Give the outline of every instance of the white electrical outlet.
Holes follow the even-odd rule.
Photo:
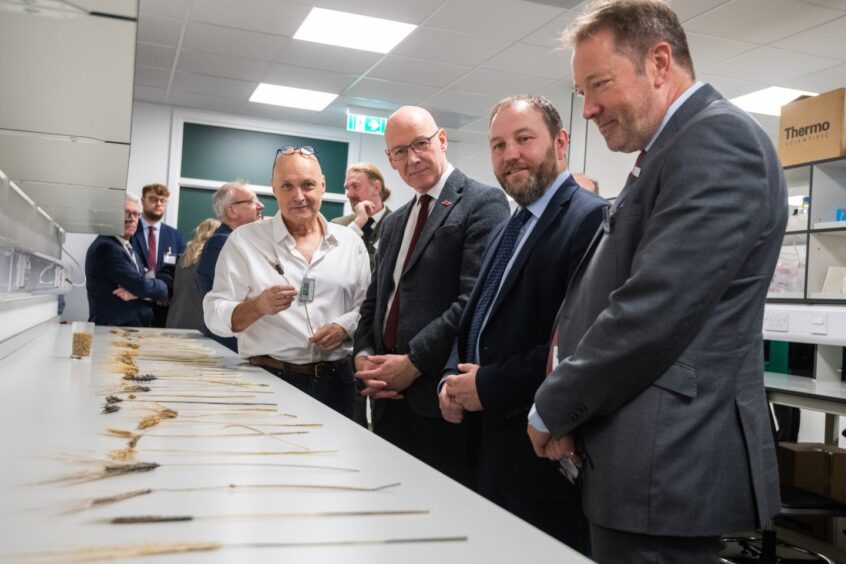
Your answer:
[[[763,326],[764,331],[785,332],[789,332],[789,313],[766,311],[765,310]]]

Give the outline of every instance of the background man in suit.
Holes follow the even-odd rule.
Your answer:
[[[99,235],[92,243],[87,251],[85,263],[86,285],[89,307],[89,320],[101,325],[149,327],[153,317],[150,300],[167,300],[167,288],[164,282],[155,278],[147,278],[141,273],[129,240],[136,231],[140,214],[138,198],[127,192],[125,203],[124,232],[123,237]]]
[[[165,281],[168,287],[168,292],[171,296],[177,259],[184,253],[186,246],[179,231],[161,221],[166,209],[169,196],[168,188],[160,184],[151,184],[143,187],[141,200],[143,211],[136,232],[130,241],[141,265],[145,268],[147,277],[157,277]],[[162,303],[153,305],[153,327],[165,327],[167,312],[166,299]]]
[[[212,198],[213,209],[221,224],[207,241],[200,256],[197,272],[197,282],[201,301],[213,286],[215,270],[219,255],[230,234],[238,227],[261,219],[261,212],[264,208],[253,190],[240,181],[223,184],[215,193]],[[203,333],[238,353],[236,337],[220,337],[205,328]]]
[[[438,405],[436,386],[454,341],[461,311],[475,282],[484,248],[491,229],[508,216],[508,204],[502,191],[476,183],[447,162],[447,143],[445,131],[437,126],[431,114],[420,107],[402,107],[387,122],[385,140],[391,165],[418,194],[416,198],[385,219],[381,244],[377,253],[377,265],[361,311],[361,318],[355,338],[357,375],[368,386],[362,393],[376,399],[373,410],[373,427],[377,434],[458,481],[468,484],[470,475],[466,462],[466,432],[462,426],[454,426],[443,420]]]
[[[346,194],[354,213],[333,219],[332,222],[349,227],[362,238],[368,252],[371,270],[375,269],[375,253],[378,245],[384,218],[392,211],[383,204],[390,197],[390,190],[386,185],[381,171],[372,163],[357,163],[348,168],[344,184]],[[354,421],[365,427],[369,427],[367,416],[367,405],[369,398],[356,393]],[[357,380],[357,391],[363,390],[362,380]]]
[[[588,553],[589,535],[578,489],[560,474],[558,463],[536,457],[525,431],[525,421],[538,386],[545,377],[549,343],[555,312],[564,297],[567,283],[600,224],[605,201],[580,188],[567,170],[568,134],[555,107],[542,97],[518,96],[505,99],[492,109],[489,135],[493,168],[502,187],[519,204],[516,213],[494,231],[482,262],[479,278],[461,317],[457,340],[446,368],[440,395],[440,406],[446,421],[461,422],[464,411],[480,413],[471,419],[469,437],[478,491],[484,496],[574,548]]]
[[[627,0],[590,5],[567,34],[574,49],[572,64],[576,88],[584,97],[584,118],[595,120],[610,149],[623,152],[646,151],[609,211],[591,259],[575,274],[559,314],[558,366],[538,389],[528,431],[538,454],[578,462],[572,455],[575,446],[584,460],[583,506],[590,523],[594,558],[599,562],[717,562],[721,533],[754,528],[778,512],[780,505],[776,464],[762,375],[762,325],[765,297],[780,248],[787,217],[785,180],[773,146],[757,124],[708,85],[696,82],[684,32],[675,13],[659,0]],[[574,446],[572,432],[583,442]]]
[[[392,211],[383,204],[390,197],[390,191],[385,184],[382,173],[375,165],[368,163],[359,163],[351,166],[347,172],[344,187],[353,212],[347,215],[333,219],[333,223],[347,226],[362,237],[370,257],[371,269],[375,266],[375,253],[379,240],[384,219]]]

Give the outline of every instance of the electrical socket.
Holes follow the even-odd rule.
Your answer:
[[[763,325],[764,331],[783,332],[789,332],[789,313],[765,311]]]

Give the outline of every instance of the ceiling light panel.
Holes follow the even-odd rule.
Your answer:
[[[249,101],[259,103],[317,111],[321,111],[337,98],[337,94],[277,85],[260,83],[251,96]]]
[[[385,19],[314,7],[295,34],[295,39],[380,53],[388,53],[412,31],[418,26]]]

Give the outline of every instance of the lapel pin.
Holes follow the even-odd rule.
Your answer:
[[[453,203],[448,200],[449,199],[445,199],[441,201],[441,204],[446,207],[448,207]]]

